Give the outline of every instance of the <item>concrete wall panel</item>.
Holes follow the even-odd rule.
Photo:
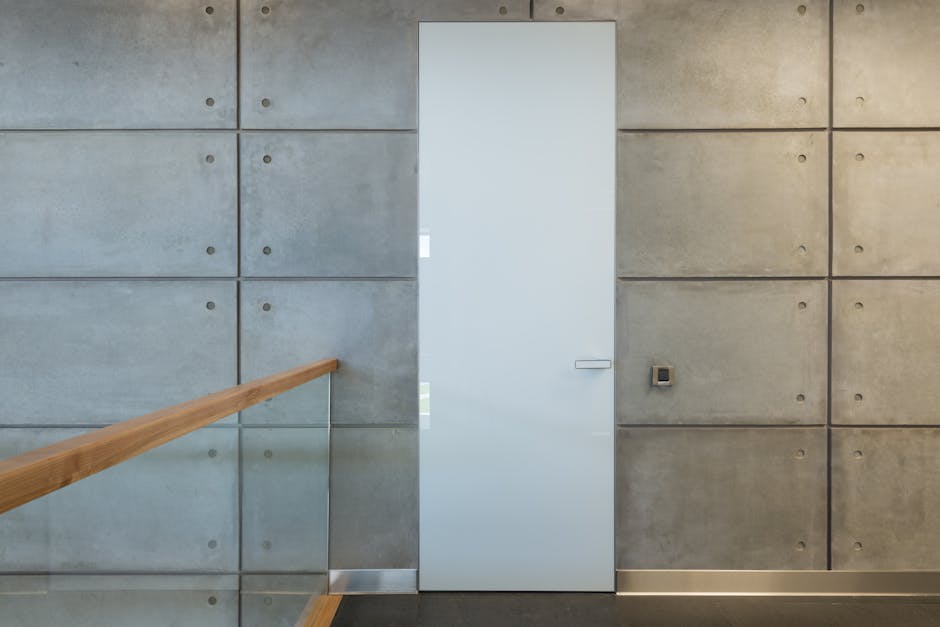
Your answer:
[[[272,398],[266,399],[261,403],[242,411],[240,417],[240,424],[258,426],[324,426],[329,425],[331,376],[325,375]],[[251,378],[276,373],[286,367],[255,375]]]
[[[842,570],[940,570],[940,539],[936,524],[940,509],[940,429],[834,429],[832,441],[832,568]]]
[[[925,280],[853,280],[833,282],[832,396],[832,419],[834,424],[940,424],[940,388],[936,384],[940,376],[940,362],[936,359],[940,351],[940,282]]]
[[[236,123],[236,37],[235,28],[236,0],[166,0],[151,2],[144,0],[34,0],[29,3],[3,0],[0,4],[4,18],[0,24],[0,128],[233,128]]]
[[[337,357],[341,363],[340,369],[332,375],[331,420],[333,424],[396,423],[417,423],[417,297],[415,281],[249,281],[242,284],[242,375],[245,380],[322,358]]]
[[[238,569],[238,433],[232,428],[207,428],[193,433],[0,516],[0,572],[195,572],[232,572]],[[0,459],[84,433],[76,429],[28,429],[4,428],[0,442]]]
[[[827,349],[827,289],[824,281],[714,281],[698,282],[620,281],[618,287],[617,420],[625,424],[822,424],[826,423]],[[675,367],[675,384],[671,387],[651,387],[651,369],[655,364]]]
[[[940,20],[940,5],[932,0],[833,0],[833,107],[834,125],[838,127],[940,127],[940,91],[937,86],[935,61],[940,55],[940,40],[937,36],[937,25]]]
[[[95,424],[119,421],[229,387],[236,383],[236,303],[234,282],[214,281],[0,281],[0,344],[4,351],[5,366],[0,372],[0,423],[26,425]]]
[[[940,214],[937,210],[937,198],[940,193],[940,182],[936,175],[940,162],[940,132],[883,132],[841,132],[834,135],[833,160],[833,271],[835,275],[878,276],[939,276],[940,269]]]
[[[719,2],[691,3],[684,0],[624,0],[614,3],[591,0],[535,0],[535,19],[618,19],[618,123],[620,128],[788,128],[825,127],[828,114],[828,3],[823,0],[808,0],[798,3],[756,2],[749,0],[723,0]]]
[[[826,569],[827,500],[826,477],[827,436],[825,428],[800,429],[670,428],[622,428],[618,430],[617,497],[617,569]]]
[[[6,226],[0,235],[0,276],[24,277],[213,276],[235,276],[237,272],[237,170],[235,136],[227,134],[186,133],[0,133],[0,160],[5,164],[0,173],[0,213]]]
[[[327,590],[328,583],[326,575],[244,575],[241,579],[241,620],[239,624],[243,627],[294,627],[310,597],[315,594],[324,594]]]
[[[0,576],[0,615],[4,627],[33,627],[49,625],[68,625],[72,627],[125,627],[129,625],[144,627],[227,627],[238,624],[238,576],[184,575],[32,575],[28,576]]]
[[[232,385],[237,381],[237,302],[241,307],[243,381],[328,355],[343,361],[333,380],[334,449],[328,458],[330,380],[322,379],[242,413],[243,435],[228,426],[207,429],[0,517],[0,572],[103,571],[232,573],[289,570],[299,574],[242,577],[241,624],[292,625],[310,594],[324,588],[328,543],[332,568],[413,568],[417,565],[416,286],[415,277],[417,32],[419,20],[527,20],[526,0],[281,0],[0,2],[0,162],[0,218],[0,300],[0,421],[0,458],[77,433],[80,425],[107,424]],[[827,273],[826,126],[828,122],[829,4],[823,0],[796,2],[649,0],[535,0],[535,19],[618,21],[619,128],[705,131],[620,134],[619,276],[670,279],[618,282],[617,421],[631,426],[619,429],[617,558],[619,568],[825,568],[826,428],[728,428],[734,425],[823,425],[826,421],[826,281],[792,279]],[[935,319],[940,319],[940,283],[909,278],[940,276],[933,174],[939,151],[934,132],[835,132],[833,162],[833,273],[845,277],[904,276],[905,280],[833,281],[832,419],[836,425],[940,425]],[[833,567],[938,569],[931,529],[940,495],[934,480],[939,435],[930,429],[833,429]],[[834,0],[834,125],[848,127],[940,127],[934,75],[940,7],[926,0]],[[239,605],[234,576],[0,576],[0,623],[14,625],[237,624]],[[650,389],[650,366],[674,365],[677,383],[670,389]],[[233,132],[238,127],[312,132],[244,132],[238,147]],[[236,43],[241,40],[241,91],[236,92]],[[236,277],[241,247],[244,281],[237,299]],[[723,281],[731,276],[778,280]]]
[[[287,2],[283,0],[241,0],[241,44],[242,123],[245,128],[385,129],[415,129],[417,121],[417,19],[519,20],[528,18],[528,3],[523,0],[502,1],[414,0],[317,0],[309,2]]]
[[[249,571],[284,571],[327,572],[329,462],[329,433],[327,428],[287,428],[265,429],[249,428],[242,431],[242,569]]]
[[[243,274],[247,276],[384,277],[416,277],[417,266],[417,136],[411,133],[297,133],[293,134],[250,134],[242,137],[242,210]]]
[[[624,276],[825,276],[828,268],[828,148],[825,133],[758,133],[620,133],[618,140],[618,275]]]
[[[330,569],[400,569],[417,568],[418,540],[418,436],[415,428],[337,428],[332,430],[331,448]]]

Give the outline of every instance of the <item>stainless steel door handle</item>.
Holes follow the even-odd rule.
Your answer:
[[[575,360],[575,369],[608,369],[612,368],[612,361],[608,359],[591,359],[587,360]]]

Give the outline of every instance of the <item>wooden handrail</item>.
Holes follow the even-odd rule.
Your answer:
[[[335,370],[339,367],[338,359],[324,359],[275,374],[109,426],[0,461],[0,514],[127,460],[214,422]]]
[[[308,601],[301,615],[295,624],[295,627],[329,627],[334,619],[342,599],[342,595],[319,594],[314,594]]]

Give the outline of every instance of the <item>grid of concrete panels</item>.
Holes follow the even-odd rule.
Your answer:
[[[825,128],[828,116],[829,6],[826,0],[802,0],[798,2],[755,2],[751,0],[724,0],[706,4],[677,0],[534,0],[535,20],[617,20],[618,59],[618,127],[628,129],[667,129]]]
[[[830,4],[822,1],[796,4],[729,1],[706,6],[644,0],[607,3],[589,0],[559,3],[535,1],[535,19],[617,19],[620,63],[619,126],[628,129],[773,129],[772,133],[621,134],[620,224],[634,226],[621,231],[619,266],[623,277],[703,278],[700,283],[657,291],[648,304],[648,325],[621,338],[620,365],[629,364],[629,346],[658,330],[671,349],[696,344],[689,331],[707,328],[699,361],[722,356],[722,347],[738,346],[718,360],[716,369],[760,386],[738,386],[738,397],[727,389],[724,416],[698,416],[702,424],[736,422],[767,425],[826,424],[824,320],[828,318],[821,288],[832,274],[828,266],[828,134],[816,129],[832,126],[828,116]],[[321,111],[342,117],[355,108],[413,98],[413,68],[405,66],[402,92],[362,102],[333,92],[295,95],[327,106],[297,113],[287,99],[279,110],[276,85],[243,91],[245,112],[252,108],[256,126],[308,127],[322,124]],[[369,31],[373,15],[319,13],[306,5],[287,15],[299,25],[320,21],[348,34],[348,39],[331,47],[316,37],[304,41],[326,63],[314,68],[303,61],[290,76],[307,76],[313,86],[324,69],[336,66],[330,54]],[[894,30],[924,32],[924,3],[906,2],[882,12],[869,8],[867,18],[881,19],[882,45]],[[835,77],[852,73],[839,54],[840,39],[859,41],[851,29],[865,11],[864,5],[835,3]],[[713,396],[703,393],[704,379],[696,390],[694,368],[686,386],[699,394],[689,394],[688,411],[663,412],[676,423],[695,422],[695,407],[709,406]],[[395,19],[383,22],[366,49],[394,60],[400,40],[385,46],[383,37],[392,29],[409,30]],[[411,128],[414,112],[409,103],[400,119],[365,112],[350,127],[370,118],[378,128]],[[924,73],[926,55],[916,57],[891,79],[905,83]],[[755,285],[743,282],[729,288],[706,280],[716,277],[785,278]],[[779,430],[758,430],[752,447],[770,454]],[[626,208],[635,200],[660,202],[636,222],[622,221],[632,215]],[[263,7],[241,15],[261,32],[270,26]],[[818,491],[826,482],[824,470],[812,465],[804,487]],[[792,504],[803,524],[816,520],[811,499]],[[692,317],[704,294],[712,303],[707,326]],[[699,237],[656,239],[656,234],[685,229]],[[675,298],[670,309],[655,301],[685,292],[696,295],[687,302]],[[901,108],[887,126],[915,125]],[[782,562],[753,555],[753,567],[776,567]],[[773,377],[772,363],[792,364],[788,376]],[[703,451],[705,438],[690,437],[689,455]],[[739,494],[745,500],[767,486],[757,483]],[[629,424],[629,415],[643,416],[618,405],[618,418]],[[684,203],[681,222],[662,219]],[[891,179],[895,174],[882,169],[869,180]],[[645,286],[622,281],[621,294]],[[865,106],[865,97],[852,95],[850,106]],[[846,95],[836,82],[836,109]],[[717,430],[709,432],[732,439],[738,432]],[[834,179],[842,174],[840,155],[836,155]],[[632,323],[620,308],[621,330]],[[863,160],[851,153],[856,171]],[[505,16],[514,17],[516,7],[508,7]],[[884,63],[871,58],[868,69]],[[493,19],[483,10],[476,19]],[[384,67],[402,71],[393,61]],[[733,537],[734,524],[723,531]],[[728,457],[743,455],[729,448]],[[635,374],[647,376],[646,365]],[[676,535],[690,530],[679,525]],[[356,75],[369,76],[369,67]]]
[[[362,1],[336,0],[295,1],[277,0],[241,0],[241,112],[243,128],[276,129],[415,129],[417,125],[417,53],[419,20],[528,20],[530,3],[525,0],[373,0]]]
[[[242,1],[240,32],[236,33],[234,1],[4,3],[5,21],[0,25],[0,129],[239,129],[236,92],[242,100],[241,127],[258,129],[414,129],[417,19],[525,19],[527,3]],[[754,133],[695,135],[691,141],[706,159],[686,159],[686,167],[714,167],[712,179],[686,170],[663,179],[663,188],[697,187],[720,225],[725,204],[738,206],[764,245],[740,249],[732,257],[754,265],[724,268],[716,261],[714,238],[688,239],[681,254],[662,254],[651,260],[645,272],[667,278],[692,271],[688,246],[711,247],[711,260],[694,277],[799,277],[811,285],[819,262],[816,231],[824,146],[815,141],[827,121],[829,8],[825,2],[753,3],[736,0],[693,6],[673,0],[534,2],[535,19],[618,19],[620,126],[627,129],[789,129],[775,144]],[[141,305],[137,320],[121,322],[128,303],[146,303],[152,281],[100,281],[104,299],[87,298],[86,320],[107,320],[100,334],[90,334],[70,308],[83,297],[59,296],[50,301],[5,300],[6,317],[24,326],[10,337],[20,340],[31,333],[41,343],[43,332],[64,334],[56,349],[45,354],[26,344],[12,352],[32,368],[18,372],[44,372],[72,349],[95,352],[88,374],[95,368],[120,376],[113,390],[94,389],[107,378],[88,376],[90,388],[74,386],[87,409],[116,390],[137,390],[146,377],[135,379],[119,357],[138,346],[129,332],[116,332],[117,343],[107,339],[110,326],[144,329],[143,363],[164,349],[152,338],[169,337],[163,344],[199,354],[200,318],[187,308],[202,301],[202,313],[229,315],[230,299],[193,296],[211,283],[194,280],[203,277],[227,278],[232,291],[241,291],[239,271],[233,276],[232,258],[239,245],[235,216],[224,213],[237,186],[231,135],[238,135],[243,148],[256,139],[250,134],[134,133],[138,146],[122,146],[120,134],[52,134],[28,142],[24,133],[4,133],[0,149],[31,165],[2,180],[14,193],[0,204],[6,216],[25,217],[25,228],[18,219],[10,238],[5,236],[0,274],[6,277],[189,277],[173,283],[184,297],[159,299],[167,315],[148,321],[146,304]],[[834,126],[940,126],[940,109],[931,95],[931,35],[936,7],[916,0],[890,3],[833,0]],[[348,414],[349,426],[334,432],[333,521],[343,523],[343,511],[358,520],[375,514],[368,530],[337,523],[333,533],[334,567],[410,567],[415,559],[408,539],[415,533],[416,438],[395,416]],[[907,215],[929,219],[929,165],[917,169],[904,152],[931,134],[835,132],[833,188],[837,230],[847,215],[844,250],[831,251],[840,270],[840,254],[847,264],[884,258],[884,265],[858,271],[880,275],[914,267],[912,274],[933,276],[929,243],[907,250],[888,239],[877,239],[894,228],[904,238],[904,222],[884,212],[882,228],[851,223],[851,216],[866,214],[858,198],[845,200],[844,213],[838,181],[853,175],[878,182],[864,198],[896,199],[887,186],[904,175],[915,181],[907,190],[926,190],[903,207]],[[65,417],[50,392],[36,395],[36,377],[7,380],[11,397],[32,402],[37,397],[49,404],[25,422],[10,410],[8,424],[108,422],[122,416]],[[397,470],[363,466],[358,476],[337,471],[336,443],[348,453],[379,450],[393,455]],[[174,378],[176,386],[194,384],[233,370],[238,360],[215,353]],[[372,273],[352,265],[311,270],[310,259],[260,276],[365,277]],[[289,403],[280,409],[259,410],[251,421],[258,426],[322,424],[322,415],[295,417]],[[746,186],[709,185],[721,174],[720,162],[739,177],[762,176],[764,188],[778,191],[752,199]],[[683,157],[670,151],[667,134],[651,133],[647,150],[672,157],[660,159],[666,167]],[[70,222],[88,245],[69,249],[55,226]],[[781,455],[789,448],[762,429],[755,447]],[[414,336],[407,329],[385,334],[403,355]],[[278,250],[298,252],[283,232],[269,246],[272,263]],[[777,214],[766,210],[782,194],[791,200],[780,205],[794,221],[779,222]],[[885,446],[903,447],[904,430],[882,430]],[[70,384],[76,372],[54,374],[37,385]],[[907,327],[908,337],[930,335],[927,318]],[[236,349],[240,337],[226,325],[223,354]],[[146,234],[134,234],[133,225],[164,214]],[[348,388],[367,398],[375,381],[361,372],[362,389]],[[63,159],[69,150],[98,155],[87,162]],[[198,211],[179,211],[183,199],[200,198]],[[305,216],[289,196],[284,216]],[[241,39],[241,84],[236,79],[236,42]],[[621,157],[638,143],[621,134]],[[810,503],[798,503],[803,522],[812,520]],[[833,491],[853,483],[834,472]],[[756,484],[739,493],[745,500],[762,488]],[[371,533],[372,545],[356,545],[361,533]],[[395,242],[375,242],[393,256]],[[912,467],[896,464],[900,482]],[[298,354],[319,340],[298,341]],[[58,181],[92,181],[86,185],[61,186]],[[407,318],[408,301],[392,314]],[[718,347],[735,329],[713,338]],[[349,237],[365,250],[369,239]],[[343,216],[354,229],[359,215]],[[689,438],[690,453],[704,445]],[[381,164],[369,171],[384,180]],[[296,320],[303,320],[302,307],[293,307]],[[297,163],[316,156],[307,149]],[[883,311],[885,325],[896,320]]]
[[[832,297],[832,423],[839,426],[832,431],[832,567],[844,569],[937,569],[937,544],[932,522],[940,508],[936,478],[940,446],[940,422],[934,376],[937,372],[937,300],[940,295],[936,199],[937,132],[926,130],[837,130],[833,135],[833,273],[837,276],[871,278],[834,281]],[[938,43],[934,34],[940,17],[940,5],[924,1],[874,2],[835,0],[833,4],[833,123],[834,127],[933,128],[940,126],[940,112],[933,77]]]
[[[2,597],[4,621],[80,623],[105,588],[137,610],[174,605],[179,624],[234,624],[239,613],[238,579],[212,580],[174,573],[282,573],[242,581],[242,624],[292,624],[310,593],[325,588],[324,570],[334,568],[415,568],[417,555],[416,314],[416,135],[414,94],[418,13],[433,19],[519,19],[528,17],[528,3],[389,3],[242,2],[239,34],[236,2],[178,0],[162,3],[104,1],[25,6],[5,2],[0,51],[0,153],[9,165],[0,176],[5,192],[0,211],[7,221],[0,258],[2,341],[10,367],[0,375],[5,446],[21,451],[80,432],[64,428],[106,424],[316,358],[337,354],[344,363],[332,389],[321,380],[191,436],[3,517],[5,572],[50,572],[63,593]],[[251,67],[284,68],[273,42],[283,42],[302,70],[262,73],[275,87],[255,104]],[[122,581],[63,573],[154,572]],[[122,601],[106,600],[115,624],[122,624]],[[314,42],[317,53],[304,58],[297,45]],[[285,116],[293,95],[300,123]],[[331,437],[326,406],[331,400],[336,411]],[[328,483],[331,438],[334,442],[332,483]],[[239,37],[244,73],[237,78]],[[273,132],[241,133],[249,125]],[[140,484],[157,491],[145,498]]]
[[[618,155],[618,327],[617,567],[621,569],[824,569],[828,566],[827,438],[828,406],[829,144],[827,131],[803,129],[828,125],[828,3],[804,4],[729,2],[706,6],[684,2],[618,2],[620,105]],[[673,366],[676,380],[671,388],[651,387],[651,368],[656,365]],[[590,17],[577,2],[545,7],[557,16]],[[662,39],[679,42],[663,55]]]
[[[939,425],[934,379],[938,264],[936,202],[937,133],[926,130],[864,130],[938,127],[940,116],[932,76],[938,6],[917,0],[763,3],[730,1],[707,4],[667,1],[535,0],[535,19],[617,19],[619,54],[618,311],[618,568],[815,568],[807,543],[793,562],[767,552],[784,547],[772,506],[746,513],[768,534],[755,541],[730,505],[705,521],[662,497],[703,476],[714,478],[741,502],[758,503],[780,478],[753,471],[754,484],[721,476],[722,469],[750,464],[754,454],[772,460],[785,425],[816,425],[820,435],[832,430],[833,445],[868,433],[850,426]],[[937,511],[927,459],[937,451],[931,430],[880,429],[864,445],[877,448],[891,488],[874,489],[875,473],[862,474],[852,448],[854,466],[832,454],[832,568],[937,568],[929,548],[930,513]],[[650,389],[651,365],[675,365],[674,388]],[[793,498],[790,504],[802,525],[812,529],[812,499]],[[809,489],[827,488],[824,464],[797,478]],[[778,428],[757,430],[739,449],[742,434],[716,425],[760,425]],[[662,515],[650,529],[637,529],[636,511]],[[723,503],[724,493],[682,502],[689,507]],[[671,442],[646,457],[645,438]],[[833,40],[831,115],[829,111],[829,30]],[[907,457],[907,442],[928,433]],[[909,496],[902,504],[890,495],[893,490]],[[914,541],[897,539],[900,528]]]

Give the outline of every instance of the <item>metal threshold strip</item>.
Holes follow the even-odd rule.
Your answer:
[[[618,595],[649,596],[665,595],[684,596],[940,596],[940,571],[792,571],[750,570],[617,570],[616,589]]]
[[[348,570],[329,570],[329,594],[353,595],[358,594],[417,594],[417,569],[360,569]]]

